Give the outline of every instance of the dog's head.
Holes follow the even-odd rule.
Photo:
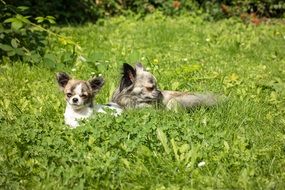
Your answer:
[[[145,70],[143,66],[139,63],[140,64],[136,64],[135,68],[124,62],[123,67],[123,72],[119,88],[113,97],[113,101],[124,107],[141,107],[157,103],[161,100],[161,92],[158,90],[157,85],[156,78],[149,72]],[[123,99],[125,100],[128,98],[132,100],[133,101],[129,101],[133,105],[124,105],[124,103],[128,104],[128,101],[119,101]]]
[[[92,106],[93,97],[94,97],[96,93],[100,90],[104,83],[104,81],[102,77],[95,77],[88,81],[79,80],[73,79],[67,74],[63,72],[61,72],[56,74],[56,78],[60,88],[64,92],[67,103],[72,106],[73,109],[80,109],[86,106]]]

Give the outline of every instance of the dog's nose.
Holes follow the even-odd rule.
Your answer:
[[[72,99],[73,103],[77,103],[78,102],[78,98],[74,98]]]

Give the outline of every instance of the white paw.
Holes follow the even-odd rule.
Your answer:
[[[65,124],[68,125],[70,126],[68,127],[75,128],[78,126],[79,126],[79,125],[78,121],[74,120],[68,120],[70,121],[65,121]]]

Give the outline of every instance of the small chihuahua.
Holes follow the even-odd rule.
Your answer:
[[[95,77],[88,81],[79,80],[73,79],[67,74],[62,72],[56,74],[56,78],[60,88],[64,93],[67,104],[66,109],[64,115],[65,120],[65,124],[66,124],[73,128],[77,127],[79,125],[78,121],[84,119],[88,118],[92,115],[94,111],[99,112],[106,113],[104,110],[105,107],[109,107],[117,112],[114,115],[121,113],[121,109],[116,107],[116,104],[104,105],[97,105],[94,107],[93,103],[93,99],[99,90],[100,90],[104,83],[103,77]]]
[[[156,79],[150,72],[146,71],[140,63],[136,64],[135,68],[124,62],[122,76],[119,87],[117,88],[112,97],[112,102],[117,104],[124,109],[131,108],[137,108],[156,105],[162,105],[169,109],[173,110],[177,108],[192,108],[198,106],[212,106],[218,104],[218,97],[210,93],[201,94],[184,92],[172,91],[162,91],[158,89]]]

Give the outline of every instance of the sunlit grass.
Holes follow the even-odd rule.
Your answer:
[[[259,26],[247,25],[236,19],[232,19],[211,23],[203,21],[199,18],[182,17],[172,19],[157,15],[141,20],[120,17],[110,20],[100,21],[98,25],[57,28],[62,34],[72,37],[82,48],[80,53],[87,61],[78,61],[73,65],[65,66],[59,62],[56,66],[43,65],[33,66],[18,62],[2,64],[0,68],[0,142],[0,187],[7,189],[68,189],[73,188],[108,189],[282,189],[285,185],[285,157],[284,153],[285,141],[285,80],[285,54],[284,49],[285,41],[284,24],[263,24]],[[87,79],[94,75],[102,74],[106,81],[105,85],[95,101],[106,104],[120,77],[120,68],[123,62],[133,63],[141,61],[158,79],[160,88],[187,91],[211,91],[229,96],[227,103],[211,109],[200,108],[187,112],[176,113],[164,110],[147,109],[126,111],[122,116],[99,115],[75,129],[71,130],[63,124],[63,115],[65,104],[63,96],[56,85],[54,72],[63,70],[78,78]],[[60,44],[51,43],[47,51],[59,57],[66,53]]]

